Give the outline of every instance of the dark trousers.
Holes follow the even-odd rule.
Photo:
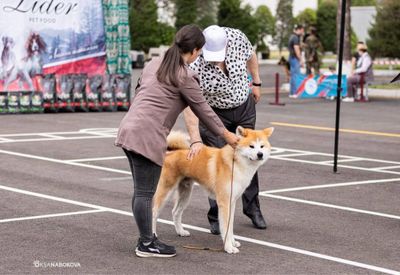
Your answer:
[[[353,98],[357,96],[357,85],[361,84],[361,77],[359,74],[355,74],[353,75],[348,77],[347,80],[347,97],[353,97]]]
[[[134,217],[140,233],[140,237],[144,240],[149,240],[153,237],[152,226],[152,200],[155,193],[160,176],[161,171],[161,167],[145,157],[139,154],[124,149],[124,151],[127,156],[132,174],[134,185],[134,192],[132,200],[132,209]]]
[[[239,126],[254,129],[256,121],[256,111],[254,98],[250,95],[247,101],[240,106],[232,109],[221,109],[213,108],[214,111],[219,117],[227,129],[232,132],[236,132],[236,128]],[[258,175],[257,172],[252,179],[250,184],[243,194],[242,196],[243,212],[250,215],[260,208],[258,194],[259,190]],[[202,124],[200,123],[199,127],[202,140],[205,145],[219,148],[223,147],[226,143],[222,137],[216,136],[211,132]],[[218,222],[218,207],[216,201],[210,198],[209,197],[210,208],[208,215],[209,223]]]

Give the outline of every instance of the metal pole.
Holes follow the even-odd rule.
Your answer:
[[[344,38],[345,28],[345,22],[346,4],[346,0],[341,0],[341,19],[340,30],[339,53],[339,58],[338,79],[338,83],[336,103],[336,118],[335,133],[334,156],[334,165],[333,169],[334,173],[337,173],[338,150],[339,136],[340,109],[341,104],[342,78],[342,73],[343,51]]]
[[[279,85],[280,87],[279,78],[279,73],[276,73],[275,76],[275,102],[271,102],[268,104],[273,105],[283,106],[285,105],[284,103],[280,103],[279,100]]]

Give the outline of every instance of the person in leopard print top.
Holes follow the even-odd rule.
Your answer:
[[[203,32],[206,39],[206,43],[196,61],[190,64],[190,68],[198,74],[203,94],[209,104],[230,132],[235,132],[238,126],[254,129],[256,121],[256,104],[260,98],[261,81],[259,76],[258,61],[252,45],[244,33],[237,29],[213,25],[206,28]],[[191,148],[191,155],[196,155],[201,149],[203,145],[200,141],[209,146],[222,147],[226,144],[224,140],[213,134],[205,125],[200,123],[193,113],[188,109],[184,111],[186,125],[193,144]],[[261,229],[266,229],[266,223],[261,212],[258,195],[259,189],[258,174],[256,173],[242,197],[243,207],[243,213],[249,217],[256,228]],[[218,219],[218,207],[215,200],[209,198],[210,208],[208,215],[212,234],[220,234]],[[252,86],[247,75],[250,74],[252,81]]]

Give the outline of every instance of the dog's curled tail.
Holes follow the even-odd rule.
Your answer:
[[[168,151],[184,149],[189,149],[190,147],[190,138],[188,135],[188,134],[178,131],[173,131],[167,136]]]

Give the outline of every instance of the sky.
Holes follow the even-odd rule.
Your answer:
[[[311,8],[316,10],[318,1],[316,0],[293,0],[293,12],[294,16],[295,16],[302,11],[307,8]],[[247,3],[248,3],[254,8],[256,8],[260,5],[264,5],[268,6],[274,16],[275,16],[277,5],[279,1],[280,0],[245,0],[242,2]]]

